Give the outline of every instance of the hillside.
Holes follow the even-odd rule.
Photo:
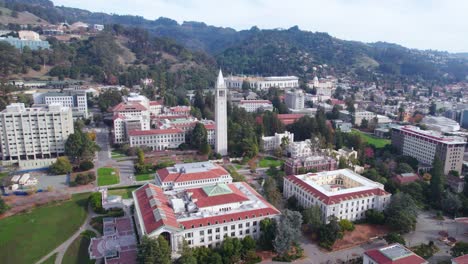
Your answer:
[[[38,17],[33,14],[26,11],[24,12],[18,12],[18,16],[16,17],[11,16],[12,12],[10,9],[0,7],[0,24],[2,24],[6,25],[11,23],[12,24],[29,24],[33,25],[40,24],[44,25],[49,23],[45,20]]]
[[[315,75],[335,74],[339,76],[351,74],[363,80],[374,80],[377,75],[380,80],[416,82],[445,83],[466,80],[468,75],[468,57],[463,54],[453,54],[428,50],[426,51],[410,49],[394,44],[381,42],[373,43],[365,43],[354,41],[346,41],[335,38],[326,33],[303,31],[296,26],[286,30],[261,30],[255,27],[249,30],[237,31],[233,29],[211,26],[198,22],[184,22],[180,24],[168,18],[161,18],[154,20],[148,20],[138,16],[120,15],[113,15],[102,13],[95,13],[82,9],[54,6],[52,2],[47,0],[5,0],[5,5],[13,10],[30,12],[52,23],[64,21],[72,22],[79,21],[112,25],[117,32],[121,26],[144,28],[153,36],[173,39],[177,43],[190,50],[198,57],[207,60],[209,56],[202,53],[205,52],[216,58],[217,64],[229,72],[249,74],[274,75],[294,74],[309,79]],[[179,70],[185,68],[174,62],[168,69]],[[162,57],[166,62],[170,62],[172,58],[166,55]],[[185,58],[187,50],[180,55]],[[311,69],[317,69],[314,73]]]

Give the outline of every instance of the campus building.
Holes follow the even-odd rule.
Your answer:
[[[157,171],[155,179],[156,185],[160,186],[165,190],[175,190],[200,187],[208,185],[225,183],[224,184],[232,183],[232,178],[227,170],[226,171],[223,167],[212,162],[207,161],[205,162],[198,162],[192,163],[176,164],[172,167],[163,168]]]
[[[416,158],[421,163],[427,167],[431,166],[436,155],[442,160],[445,174],[447,174],[452,170],[457,171],[461,173],[466,142],[465,138],[453,136],[444,136],[438,132],[430,130],[421,130],[420,128],[411,126],[392,127],[392,145],[398,149],[403,155],[407,155]]]
[[[394,244],[375,249],[368,250],[364,253],[363,258],[363,264],[406,264],[404,263],[413,264],[428,264],[429,262],[424,259],[408,249],[404,246],[399,243]]]
[[[284,170],[287,175],[298,174],[314,171],[315,172],[337,170],[337,162],[334,158],[322,155],[314,155],[312,156],[295,158],[291,158],[287,159],[284,165]]]
[[[240,108],[244,108],[247,112],[268,111],[273,111],[273,106],[271,101],[267,100],[242,100],[238,103],[238,107]]]
[[[244,82],[248,83],[251,89],[263,90],[267,90],[274,87],[281,89],[287,89],[299,87],[299,78],[295,76],[282,76],[260,77],[256,77],[234,76],[230,76],[225,79],[225,83],[228,89],[241,89]]]
[[[294,134],[287,131],[283,132],[285,133],[277,133],[276,132],[274,136],[263,136],[262,138],[263,146],[263,150],[266,151],[272,151],[281,147],[281,145],[285,140],[286,145],[285,147],[291,143],[294,142]]]
[[[70,134],[74,133],[72,111],[69,107],[65,107],[58,103],[53,103],[45,107],[40,107],[26,108],[23,103],[15,103],[7,106],[0,114],[0,153],[2,161],[9,161],[13,163],[17,163],[23,161],[44,159],[48,159],[52,160],[59,156],[63,155],[65,142]]]
[[[284,178],[283,194],[286,199],[294,196],[302,207],[307,208],[316,205],[320,207],[322,212],[322,219],[325,223],[329,221],[329,217],[334,216],[340,219],[346,219],[352,221],[358,220],[364,218],[366,210],[373,209],[379,211],[383,211],[390,201],[391,194],[386,192],[382,184],[372,181],[348,169],[342,169],[340,170],[328,171],[298,175],[291,175]]]
[[[178,148],[181,144],[185,142],[185,133],[183,130],[175,128],[170,128],[168,129],[161,129],[139,130],[132,130],[128,131],[128,139],[131,147],[136,147],[143,146],[151,148],[153,150],[160,150],[173,149]]]
[[[56,103],[60,103],[62,106],[72,108],[72,113],[74,118],[81,118],[88,119],[88,108],[87,103],[86,92],[80,91],[71,90],[69,91],[57,92],[35,93],[33,96],[34,104],[44,104],[48,105]]]
[[[285,98],[285,102],[288,108],[293,109],[300,110],[304,108],[305,102],[305,96],[303,91],[301,90],[296,90],[292,91],[286,92]]]
[[[49,42],[40,40],[33,40],[21,39],[13,37],[0,37],[0,41],[6,42],[18,49],[22,51],[25,47],[29,47],[32,50],[47,49],[51,48]]]
[[[270,204],[250,186],[244,182],[222,183],[201,187],[167,191],[156,185],[148,183],[132,192],[135,205],[135,215],[137,230],[140,236],[146,235],[150,237],[157,237],[161,235],[168,240],[173,253],[177,253],[185,240],[190,247],[218,247],[226,237],[234,237],[241,238],[248,236],[258,238],[260,234],[260,221],[266,218],[276,218],[281,212]]]

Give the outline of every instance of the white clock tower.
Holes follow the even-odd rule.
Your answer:
[[[221,70],[220,69],[215,86],[215,110],[216,134],[215,151],[223,156],[228,155],[227,148],[227,90]]]

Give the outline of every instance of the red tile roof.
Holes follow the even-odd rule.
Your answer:
[[[208,179],[218,178],[224,175],[230,174],[222,167],[216,164],[215,163],[215,168],[211,170],[204,172],[183,173],[177,172],[171,172],[168,168],[164,168],[157,171],[157,174],[162,182],[181,182],[197,180]]]
[[[184,226],[185,229],[189,229],[193,227],[196,228],[200,226],[207,226],[208,224],[215,225],[217,221],[218,223],[231,222],[238,221],[238,219],[254,218],[262,216],[271,216],[279,215],[280,211],[267,202],[267,201],[250,186],[246,183],[242,182],[243,186],[250,190],[254,195],[267,205],[267,207],[259,209],[250,210],[241,212],[231,213],[227,212],[226,214],[219,215],[184,221],[180,221],[180,224]]]
[[[129,132],[129,136],[138,136],[151,135],[170,134],[184,133],[183,130],[176,128],[172,128],[174,129],[160,129],[142,130],[133,130]]]
[[[283,124],[288,125],[293,123],[304,116],[304,114],[278,114],[277,116],[278,118]]]
[[[327,205],[339,203],[342,201],[363,197],[372,196],[378,196],[386,195],[390,194],[381,189],[377,188],[366,190],[342,194],[330,196],[328,196],[316,189],[294,175],[290,175],[285,178],[302,189],[313,195],[318,199]]]
[[[118,119],[125,119],[125,116],[119,113],[118,113],[114,115],[113,118],[114,121]]]
[[[239,190],[234,185],[230,184],[226,185],[231,189],[232,193],[219,195],[212,197],[207,195],[203,188],[188,189],[187,192],[192,193],[192,200],[196,199],[197,201],[195,203],[199,208],[208,207],[225,204],[241,202],[250,200]]]
[[[368,256],[378,264],[422,264],[427,263],[427,261],[421,257],[413,253],[413,254],[406,257],[399,258],[394,261],[393,261],[382,253],[379,249],[374,249],[364,252]]]
[[[169,226],[175,228],[179,228],[179,223],[178,223],[174,212],[170,205],[168,200],[161,188],[155,185],[147,183],[135,191],[136,198],[141,215],[142,220],[145,228],[146,233],[149,234],[163,226]],[[158,221],[156,221],[153,211],[158,208],[164,212],[165,216]],[[156,193],[148,198],[146,189],[151,189]],[[150,201],[153,197],[160,202],[152,207]]]
[[[452,263],[453,262],[457,264],[468,264],[468,254],[466,255],[460,256],[456,258],[452,259]]]
[[[148,110],[143,105],[137,102],[126,103],[122,102],[112,108],[112,111],[114,112],[118,112],[135,111],[143,111]]]
[[[152,106],[163,105],[163,102],[161,101],[150,101],[149,104],[150,105]]]

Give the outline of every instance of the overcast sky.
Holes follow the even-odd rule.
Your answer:
[[[385,41],[399,44],[411,48],[444,50],[452,52],[468,52],[468,0],[462,0],[233,0],[229,1],[219,0],[66,0],[53,0],[54,4],[80,8],[109,13],[139,15],[149,19],[155,19],[161,16],[172,18],[180,23],[184,21],[199,21],[211,25],[236,28],[237,30],[248,29],[255,25],[262,29],[279,28],[288,28],[295,25],[304,30],[326,32],[333,36],[343,39],[368,42]]]

